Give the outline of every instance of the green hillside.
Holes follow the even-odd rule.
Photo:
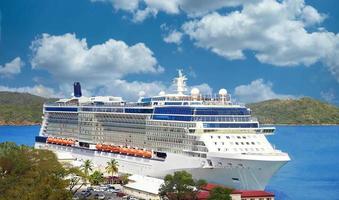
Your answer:
[[[26,93],[8,92],[0,92],[0,124],[30,124],[41,123],[42,119],[41,120],[42,112],[42,106],[44,102],[50,101],[54,101],[54,99],[48,99],[30,94]]]
[[[248,104],[247,106],[251,108],[253,116],[257,117],[261,123],[268,124],[339,124],[339,108],[333,105],[328,104],[320,101],[309,98],[302,98],[300,99],[278,100],[270,100],[257,103]]]

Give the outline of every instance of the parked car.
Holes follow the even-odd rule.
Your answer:
[[[98,199],[102,200],[105,199],[105,195],[101,193],[100,195],[99,193],[95,195],[95,198]]]
[[[122,191],[119,189],[108,189],[107,192],[112,193],[117,193]]]
[[[87,197],[89,197],[92,193],[90,191],[84,190],[80,193],[84,196]]]
[[[126,194],[121,192],[118,192],[117,195],[118,197],[122,197],[126,196]]]

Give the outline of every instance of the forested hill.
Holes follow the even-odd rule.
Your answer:
[[[54,101],[56,99],[49,99],[34,95],[26,93],[8,92],[4,92],[0,91],[0,125],[23,125],[36,124],[41,123],[42,119],[41,120],[42,114],[42,106],[44,102]]]
[[[270,100],[246,105],[251,108],[253,116],[257,117],[261,123],[266,124],[339,124],[339,107],[319,101],[308,97],[298,99],[278,100]]]
[[[303,98],[299,99],[279,100],[270,100],[246,105],[252,109],[252,115],[258,118],[262,124],[339,124],[339,108],[333,105],[309,98]],[[42,109],[43,102],[51,102],[56,100],[54,99],[49,99],[25,93],[9,92],[0,92],[0,125],[10,125],[15,124],[20,125],[33,124],[37,124],[41,123]]]

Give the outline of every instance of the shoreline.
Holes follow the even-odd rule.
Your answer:
[[[261,124],[261,126],[339,126],[339,124]]]
[[[41,125],[41,123],[0,123],[0,126],[32,126]]]

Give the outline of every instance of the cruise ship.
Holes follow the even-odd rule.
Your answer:
[[[273,175],[285,164],[290,160],[288,154],[276,149],[269,142],[265,137],[274,133],[275,127],[261,127],[257,119],[251,116],[251,110],[242,105],[232,103],[231,97],[225,89],[221,89],[217,95],[202,95],[196,87],[187,93],[186,83],[187,79],[179,69],[179,75],[173,80],[177,91],[170,93],[160,92],[158,96],[148,97],[142,97],[136,102],[126,102],[121,97],[111,96],[104,96],[86,97],[82,96],[80,83],[74,83],[74,92],[73,97],[66,99],[61,99],[52,104],[48,103],[43,105],[43,120],[39,136],[36,137],[35,148],[52,150],[57,153],[66,153],[76,160],[81,161],[87,159],[92,160],[96,167],[104,169],[109,159],[117,159],[119,166],[119,172],[162,178],[166,175],[181,170],[185,170],[192,174],[195,179],[203,179],[210,183],[221,184],[236,189],[263,190]]]

